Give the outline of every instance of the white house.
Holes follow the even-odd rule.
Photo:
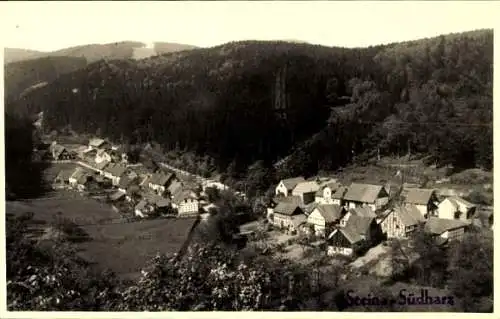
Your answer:
[[[331,197],[340,186],[341,185],[335,182],[331,182],[327,184],[322,186],[320,185],[321,188],[316,192],[315,201],[316,203],[321,204],[334,204],[334,199]],[[335,204],[340,205],[340,201]]]
[[[447,242],[454,241],[460,241],[463,239],[466,229],[470,224],[458,219],[443,219],[435,217],[430,217],[427,221],[425,225],[425,230],[432,235],[436,236],[441,241]]]
[[[111,148],[111,144],[103,139],[97,138],[93,138],[89,140],[89,149],[109,149]]]
[[[281,180],[278,184],[275,190],[275,194],[278,195],[288,196],[293,194],[292,193],[293,189],[297,186],[298,183],[303,182],[306,180],[302,177],[297,177],[293,178],[290,178]]]
[[[320,236],[324,236],[328,229],[333,227],[342,217],[345,209],[338,205],[328,204],[326,205],[318,205],[311,213],[307,218],[307,224],[311,225],[316,235]]]
[[[177,209],[179,217],[190,217],[199,215],[200,207],[200,203],[196,195],[193,191],[189,190],[185,190],[180,192],[173,198],[172,203],[173,208]]]
[[[423,217],[426,218],[430,216],[434,216],[438,206],[438,201],[435,190],[429,189],[410,188],[410,189],[405,190],[404,203],[410,205],[414,205],[420,212]]]
[[[110,154],[104,149],[99,149],[96,154],[95,161],[96,164],[99,164],[103,162],[111,162],[112,158]]]
[[[292,196],[296,196],[300,197],[303,204],[306,205],[312,202],[314,202],[315,198],[315,194],[320,188],[317,182],[315,181],[304,181],[306,182],[301,182],[296,185],[292,192]]]
[[[372,240],[375,235],[377,225],[376,224],[374,218],[358,216],[352,216],[349,220],[348,224],[344,227],[335,229],[328,237],[326,241],[327,243],[327,254],[330,255],[342,254],[340,255],[352,256],[361,250],[370,247],[372,243]]]
[[[449,197],[443,200],[438,206],[438,217],[442,219],[458,219],[464,221],[470,221],[475,214],[476,209],[476,205],[473,204],[459,197],[455,196],[453,197]]]
[[[348,206],[348,208],[354,208],[360,206],[368,206],[374,211],[380,208],[388,202],[389,196],[385,188],[379,185],[365,184],[352,183],[348,188],[345,194],[343,199]]]

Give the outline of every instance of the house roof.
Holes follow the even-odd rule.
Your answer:
[[[52,146],[52,153],[54,157],[59,157],[66,149],[65,147],[59,144],[56,144]]]
[[[125,173],[127,169],[126,166],[119,164],[110,163],[106,168],[106,172],[110,173],[112,176],[116,177],[120,177]]]
[[[302,205],[302,201],[300,197],[301,196],[287,196],[285,197],[280,197],[275,199],[276,203],[280,203],[281,202],[295,204],[298,206],[300,206]]]
[[[84,170],[78,167],[78,168],[75,169],[71,175],[70,178],[74,179],[78,181],[79,180],[81,176],[85,175],[87,173]]]
[[[477,206],[469,202],[464,199],[457,196],[453,196],[448,198],[447,198],[457,209],[459,205],[463,205],[464,206],[468,209],[474,207],[476,207]]]
[[[352,183],[348,188],[346,193],[344,197],[345,200],[360,202],[367,203],[374,203],[377,198],[379,193],[382,191],[383,187],[379,185],[365,184]]]
[[[175,204],[179,204],[184,200],[188,198],[192,198],[195,199],[196,197],[195,193],[193,191],[189,190],[182,190],[175,195],[172,200]]]
[[[147,201],[143,200],[141,200],[135,207],[136,210],[140,210],[144,209],[147,205],[148,204]]]
[[[318,205],[316,208],[321,215],[325,220],[325,222],[330,223],[328,222],[333,222],[341,218],[342,211],[342,207],[338,205]]]
[[[119,191],[118,191],[114,192],[114,193],[110,195],[110,200],[114,201],[118,200],[126,195],[124,194],[126,193]]]
[[[106,161],[102,161],[102,162],[95,164],[95,167],[99,170],[103,170],[107,167],[110,162]]]
[[[425,222],[424,218],[418,209],[413,205],[407,205],[403,206],[399,206],[394,208],[394,213],[398,215],[400,218],[403,224],[407,226],[417,225],[417,224]]]
[[[69,179],[72,175],[73,174],[73,170],[67,169],[65,170],[61,170],[56,177],[56,179],[62,180],[65,181],[69,180]]]
[[[301,194],[314,192],[314,193],[320,189],[320,188],[317,182],[315,181],[305,181],[307,182],[302,182],[298,183],[294,189],[293,188],[293,193],[297,193]]]
[[[165,186],[170,180],[174,175],[173,173],[166,173],[168,174],[163,173],[159,172],[161,173],[156,173],[152,175],[151,180],[150,178],[149,183],[156,185]]]
[[[434,194],[435,190],[431,189],[430,189],[411,188],[407,190],[405,197],[405,202],[407,203],[420,205],[424,205],[428,204],[431,199],[433,194]]]
[[[124,177],[120,179],[119,184],[118,184],[120,188],[126,189],[130,186],[135,182],[136,182],[136,179],[131,178],[128,176],[124,176]]]
[[[274,212],[279,214],[291,216],[295,213],[296,209],[300,207],[299,206],[295,204],[283,202],[281,202],[274,208]]]
[[[468,226],[468,223],[461,220],[455,219],[443,219],[435,217],[430,217],[427,221],[425,226],[425,230],[432,234],[439,235],[447,231],[464,227]]]
[[[343,186],[339,186],[332,194],[332,199],[343,199],[347,191],[347,187]]]
[[[284,178],[281,182],[283,183],[287,190],[291,191],[292,190],[296,187],[298,183],[305,181],[304,177],[300,176],[301,177],[297,177],[285,179]]]
[[[350,208],[349,211],[352,215],[364,217],[369,217],[373,218],[377,216],[376,215],[374,211],[369,207],[367,206],[363,206],[365,207],[360,207]]]
[[[99,147],[106,142],[105,141],[105,140],[98,138],[92,138],[91,140],[90,138],[89,144],[90,146],[95,147]]]
[[[340,228],[348,240],[352,243],[354,243],[362,239],[362,236],[366,236],[370,230],[370,226],[374,219],[373,217],[360,216],[352,215],[347,221],[345,227]]]

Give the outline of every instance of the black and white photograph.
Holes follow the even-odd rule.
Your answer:
[[[140,313],[249,311],[272,312],[267,316],[279,316],[279,312],[332,312],[331,317],[352,312],[457,313],[482,313],[494,317],[493,278],[494,225],[493,140],[494,23],[500,20],[500,2],[491,1],[124,1],[12,1],[0,3],[0,24],[3,61],[3,134],[4,218],[2,240],[2,316],[55,318],[76,312],[85,315]]]

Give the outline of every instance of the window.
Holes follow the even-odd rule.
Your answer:
[[[460,211],[456,211],[454,214],[454,218],[456,219],[460,219],[461,213]]]
[[[397,217],[394,216],[393,218],[393,222],[397,222]]]

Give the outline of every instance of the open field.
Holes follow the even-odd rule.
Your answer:
[[[166,219],[144,220],[128,223],[84,226],[83,228],[92,239],[89,241],[78,244],[81,256],[91,262],[96,263],[99,268],[108,268],[114,271],[121,276],[127,278],[135,277],[146,264],[153,257],[158,253],[171,254],[179,252],[190,238],[191,231],[196,225],[196,218],[186,218],[184,219]]]
[[[45,198],[41,198],[27,201],[10,201],[6,203],[6,211],[15,214],[21,214],[25,212],[33,212],[36,219],[43,220],[48,222],[52,221],[54,216],[59,212],[66,218],[78,225],[89,224],[104,223],[121,217],[117,213],[112,210],[110,205],[105,204],[89,198],[84,197],[78,193],[66,191],[58,191],[48,194]]]

